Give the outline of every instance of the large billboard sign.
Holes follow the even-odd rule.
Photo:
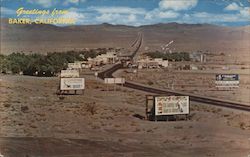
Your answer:
[[[105,78],[104,81],[105,84],[124,84],[125,82],[125,78]]]
[[[61,74],[60,77],[65,78],[70,78],[79,77],[79,71],[77,70],[61,70]]]
[[[71,69],[81,69],[82,67],[81,62],[76,62],[74,63],[68,63],[68,68]]]
[[[155,99],[155,114],[156,116],[161,115],[176,115],[185,114],[189,114],[189,96],[156,96]]]
[[[83,78],[61,78],[60,86],[60,90],[84,90],[85,88],[85,79]]]
[[[239,87],[239,75],[237,74],[216,74],[216,82],[215,80],[216,87]]]

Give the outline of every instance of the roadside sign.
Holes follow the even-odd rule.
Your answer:
[[[60,86],[60,90],[81,90],[85,89],[85,79],[83,78],[61,78]]]
[[[81,63],[82,62],[77,62],[73,63],[68,63],[68,68],[71,69],[81,69],[82,68]]]
[[[124,84],[125,82],[125,78],[115,78],[115,82],[114,80],[115,84]]]
[[[65,78],[70,78],[79,77],[79,71],[77,70],[61,70],[61,74],[60,77]]]
[[[114,84],[115,81],[114,78],[105,78],[104,81],[105,84]]]
[[[125,78],[105,78],[104,81],[105,84],[124,84],[125,82]]]
[[[155,96],[155,114],[156,116],[161,115],[176,115],[185,114],[189,114],[189,96]]]
[[[216,87],[239,87],[239,75],[237,74],[216,74],[216,79],[215,81]]]
[[[96,72],[93,74],[97,77],[98,76],[98,72]]]

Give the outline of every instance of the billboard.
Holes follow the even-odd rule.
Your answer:
[[[104,81],[105,84],[124,84],[125,82],[125,78],[105,78]]]
[[[68,68],[71,69],[81,69],[82,67],[81,62],[76,62],[74,63],[68,63]]]
[[[237,74],[216,74],[216,82],[215,80],[216,87],[239,87],[239,75]]]
[[[155,115],[174,115],[185,114],[189,114],[189,96],[156,96],[155,99]]]
[[[61,78],[60,86],[60,90],[81,90],[85,89],[85,79],[83,78]]]
[[[68,78],[79,77],[79,71],[77,70],[61,70],[61,75],[60,76],[64,78]]]

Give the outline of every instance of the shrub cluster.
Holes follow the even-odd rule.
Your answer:
[[[3,73],[10,73],[8,72],[15,74],[23,73],[24,75],[39,76],[54,76],[62,70],[67,68],[67,64],[72,62],[85,60],[90,57],[93,58],[100,54],[105,53],[107,52],[104,50],[100,51],[96,50],[92,50],[88,51],[84,51],[78,52],[73,51],[63,52],[57,53],[59,52],[48,53],[45,55],[34,53],[35,54],[13,53],[9,55],[0,55],[0,72]]]
[[[190,57],[188,52],[178,52],[168,53],[164,53],[157,51],[153,52],[150,52],[145,55],[147,55],[152,58],[163,58],[164,60],[175,61],[190,61]]]

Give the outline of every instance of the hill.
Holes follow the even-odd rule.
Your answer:
[[[1,19],[1,54],[8,54],[14,52],[34,52],[41,53],[58,51],[58,52],[70,50],[80,50],[84,48],[113,47],[121,47],[128,48],[136,38],[139,31],[143,33],[143,46],[147,47],[151,50],[160,49],[160,46],[167,43],[172,40],[174,40],[172,47],[173,50],[182,51],[196,51],[198,50],[216,52],[249,52],[249,46],[250,38],[249,34],[250,30],[250,26],[240,27],[225,27],[207,24],[192,24],[164,23],[136,27],[121,25],[113,25],[105,23],[98,25],[88,25],[68,26],[62,27],[51,25],[38,25],[34,24],[28,25],[12,25],[8,24],[6,19]]]

